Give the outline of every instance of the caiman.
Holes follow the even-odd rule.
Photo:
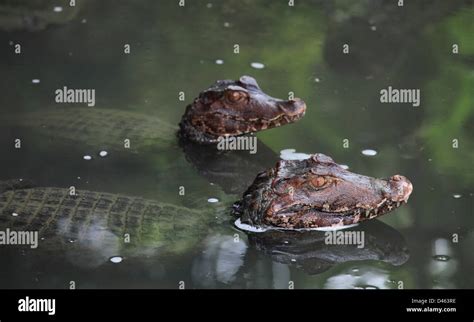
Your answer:
[[[124,150],[124,140],[128,140],[132,151],[145,147],[157,147],[174,145],[177,132],[182,140],[203,144],[212,144],[217,143],[219,137],[227,137],[238,136],[276,127],[297,121],[305,115],[306,105],[301,99],[285,100],[274,98],[264,93],[258,85],[255,79],[249,76],[243,76],[236,80],[219,80],[207,89],[201,92],[197,98],[187,106],[179,124],[179,128],[158,118],[143,114],[97,107],[80,107],[64,106],[20,115],[15,123],[44,134],[51,138],[62,138],[83,144],[111,150]]]
[[[407,201],[413,189],[411,182],[405,176],[395,175],[387,179],[378,179],[350,172],[334,162],[332,158],[322,154],[314,154],[307,159],[301,160],[280,160],[275,167],[260,173],[250,187],[244,193],[241,201],[234,204],[234,212],[240,216],[241,223],[258,227],[274,227],[290,229],[299,229],[343,226],[355,224],[366,220],[375,218],[394,210]]]
[[[103,243],[105,247],[118,245],[132,248],[134,254],[145,249],[151,252],[156,251],[162,254],[176,254],[190,249],[206,236],[208,232],[210,218],[215,219],[215,216],[209,216],[214,209],[205,209],[195,210],[163,202],[124,195],[82,190],[76,190],[74,195],[70,194],[71,190],[67,188],[45,187],[36,187],[30,182],[15,180],[0,181],[0,228],[3,232],[8,228],[12,231],[37,231],[41,239],[38,246],[43,249],[49,244],[53,250],[64,249],[72,244],[85,245],[90,243],[98,244]]]

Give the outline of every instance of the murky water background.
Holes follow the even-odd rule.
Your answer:
[[[474,14],[472,1],[417,1],[398,8],[395,1],[297,1],[296,7],[288,7],[286,1],[186,1],[186,7],[178,7],[178,1],[141,1],[79,1],[73,9],[61,1],[0,1],[0,50],[1,78],[0,179],[23,178],[45,187],[69,187],[143,197],[202,210],[206,219],[181,232],[173,252],[165,254],[143,247],[125,250],[122,243],[98,240],[55,252],[54,247],[31,250],[24,247],[0,246],[0,288],[69,288],[72,280],[78,288],[177,288],[184,282],[186,288],[338,288],[474,288],[474,219],[473,215],[474,111]],[[291,92],[307,101],[307,115],[296,124],[257,133],[260,141],[258,155],[247,159],[248,165],[236,157],[212,157],[200,151],[185,151],[176,144],[165,148],[151,147],[131,151],[115,151],[106,145],[94,146],[94,137],[41,133],[41,126],[19,127],[15,120],[56,107],[54,91],[60,87],[96,89],[96,108],[128,111],[177,125],[187,103],[217,79],[235,79],[244,74],[253,75],[267,94],[284,98]],[[324,153],[358,173],[383,178],[400,172],[411,180],[415,188],[408,204],[375,222],[355,228],[366,232],[367,244],[363,250],[347,246],[339,247],[324,245],[321,233],[250,235],[235,228],[228,208],[259,169],[275,163],[281,150],[290,148],[303,153]],[[380,89],[391,87],[421,89],[421,105],[380,103]],[[14,149],[14,139],[22,138],[22,149]],[[351,55],[342,54],[342,45],[349,44]],[[453,44],[459,44],[459,54],[452,54]],[[180,185],[186,188],[185,196],[178,195]],[[21,54],[15,54],[15,44],[21,44]],[[124,44],[130,44],[130,54],[124,54]],[[180,91],[185,92],[185,102],[177,98]],[[168,243],[157,234],[155,242]],[[234,54],[234,44],[239,44],[240,53]]]

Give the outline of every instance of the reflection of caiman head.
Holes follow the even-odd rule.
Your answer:
[[[409,252],[403,236],[396,230],[380,221],[375,220],[361,224],[355,228],[340,230],[330,233],[348,233],[352,234],[364,232],[364,247],[360,248],[355,244],[330,244],[325,241],[327,237],[324,232],[316,231],[284,231],[272,230],[262,233],[249,233],[249,242],[251,246],[270,255],[274,261],[295,266],[310,274],[319,274],[337,264],[352,261],[376,260],[385,262],[395,266],[403,265],[409,259]]]
[[[400,175],[395,175],[387,179],[377,179],[353,173],[345,169],[336,163],[329,157],[322,154],[315,154],[308,159],[302,160],[279,161],[276,167],[259,174],[252,185],[245,192],[241,201],[235,205],[236,214],[241,215],[242,223],[258,226],[275,226],[285,228],[310,228],[347,225],[378,217],[398,207],[407,201],[413,189],[412,185],[408,179]]]
[[[195,142],[204,143],[215,143],[220,136],[236,136],[272,128],[294,122],[304,116],[306,105],[301,99],[283,100],[271,97],[262,91],[253,77],[243,76],[238,81],[227,80],[220,80],[199,95],[192,104],[188,105],[180,123],[180,135]]]

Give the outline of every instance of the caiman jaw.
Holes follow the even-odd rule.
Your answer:
[[[245,194],[237,209],[243,223],[257,225],[267,225],[285,228],[311,228],[347,225],[378,217],[397,208],[407,201],[413,189],[412,185],[408,179],[400,175],[393,176],[387,180],[373,178],[356,174],[342,168],[330,158],[321,154],[317,154],[306,160],[280,161],[275,168],[260,174]]]

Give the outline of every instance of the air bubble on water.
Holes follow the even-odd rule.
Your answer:
[[[86,155],[82,157],[84,158],[82,159],[86,160],[90,160],[93,158],[89,155]]]
[[[230,23],[228,22],[224,22],[224,27],[228,28],[229,26],[230,28]]]
[[[11,46],[15,43],[14,42],[10,40],[9,43],[10,47]]]
[[[262,63],[257,62],[253,62],[249,65],[253,68],[258,69],[262,69],[266,66]]]
[[[108,152],[104,150],[102,151],[100,151],[99,154],[100,157],[106,157],[108,154]]]
[[[284,243],[284,244],[288,244],[290,242],[285,240]]]
[[[296,259],[292,258],[291,261],[292,262],[296,262]]]
[[[342,168],[347,170],[348,168],[349,170],[349,166],[344,164],[340,164],[340,168],[341,166]]]
[[[206,7],[207,5],[207,8],[212,8],[213,4],[211,3],[207,3]]]
[[[374,31],[378,30],[377,29],[377,27],[375,26],[371,26],[371,30]]]
[[[371,289],[375,290],[380,288],[377,287],[372,285],[363,285],[362,288],[367,290]]]
[[[430,158],[429,157],[428,162],[431,162],[433,160]]]
[[[18,215],[18,213],[12,213],[13,218],[14,217],[17,217]]]
[[[460,194],[453,194],[453,198],[458,199],[462,197],[462,195]]]
[[[222,59],[218,59],[214,62],[219,65],[225,64],[224,63],[224,61]]]
[[[55,6],[53,9],[54,12],[62,12],[63,11],[63,7],[59,6]]]
[[[361,151],[362,154],[366,156],[373,156],[377,155],[377,151],[376,151],[372,149],[365,149]]]
[[[437,261],[446,262],[450,260],[450,257],[446,255],[437,255],[433,256],[433,259]]]
[[[220,201],[216,198],[209,198],[207,201],[210,203],[216,203]]]
[[[39,84],[40,83],[40,79],[32,79],[32,83],[35,84]]]
[[[68,242],[71,243],[75,243],[76,240],[72,239],[69,239]]]
[[[320,82],[320,79],[318,78],[314,78],[314,81],[318,83]]]
[[[124,257],[119,256],[116,256],[112,257],[108,260],[111,260],[109,261],[115,264],[122,262],[123,258]]]
[[[76,178],[79,180],[82,178],[79,176]]]
[[[87,18],[86,20],[85,18],[81,20],[81,23],[87,23]]]
[[[356,273],[359,272],[359,268],[355,267],[353,269],[352,267],[352,272]]]

